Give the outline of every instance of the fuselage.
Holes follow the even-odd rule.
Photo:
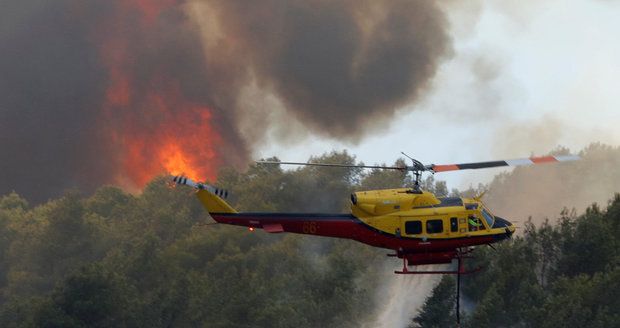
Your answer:
[[[395,250],[398,254],[452,251],[458,248],[493,243],[509,237],[514,231],[514,227],[508,221],[492,215],[480,201],[476,199],[449,197],[439,198],[427,192],[414,193],[405,188],[361,192],[352,195],[351,214],[273,213],[210,213],[218,223],[237,225],[265,229],[268,233],[287,232],[321,236],[352,239],[372,246]]]
[[[447,197],[437,198],[434,194],[419,190],[403,188],[357,192],[351,195],[351,212],[346,214],[302,213],[239,213],[223,199],[227,193],[222,190],[206,184],[198,183],[181,176],[175,176],[173,182],[195,188],[197,197],[217,223],[249,227],[251,231],[258,228],[270,233],[286,232],[355,240],[371,246],[394,250],[393,256],[401,257],[405,263],[403,271],[396,273],[407,273],[406,266],[432,264],[449,263],[455,259],[460,260],[471,251],[470,246],[495,243],[511,236],[515,230],[514,226],[508,221],[491,214],[478,197],[474,198]]]

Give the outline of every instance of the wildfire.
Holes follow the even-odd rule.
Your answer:
[[[118,174],[118,182],[125,187],[140,188],[158,174],[183,174],[193,179],[216,179],[216,168],[221,164],[216,153],[222,143],[221,137],[213,123],[212,111],[205,105],[188,99],[180,86],[183,82],[167,74],[169,67],[174,67],[176,58],[169,59],[164,57],[165,61],[152,60],[155,64],[146,74],[137,75],[133,67],[141,58],[135,52],[154,50],[137,48],[132,40],[139,40],[148,46],[150,39],[156,31],[158,19],[166,11],[177,5],[176,1],[164,0],[154,1],[133,0],[117,2],[118,10],[117,17],[100,37],[104,40],[101,44],[101,55],[107,69],[108,81],[103,111],[110,139],[117,149],[117,161],[121,168]],[[161,64],[165,68],[159,68],[157,64]],[[153,56],[159,55],[155,51]]]
[[[182,174],[194,179],[202,180],[206,179],[213,180],[217,176],[216,168],[221,164],[217,155],[217,150],[221,144],[221,139],[211,125],[211,115],[208,108],[184,103],[178,100],[166,101],[162,100],[150,103],[155,106],[160,106],[157,112],[164,115],[163,122],[155,131],[147,130],[139,133],[126,136],[124,140],[125,156],[123,156],[123,167],[135,185],[142,186],[156,175],[164,173],[176,175]],[[174,117],[167,103],[171,102],[184,107],[184,115],[180,117]]]
[[[180,175],[182,174],[192,178],[200,177],[199,173],[194,168],[191,162],[191,158],[187,155],[179,145],[173,142],[166,145],[161,148],[158,156],[163,162],[165,169],[169,172],[174,175]]]

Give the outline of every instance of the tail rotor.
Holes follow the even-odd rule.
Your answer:
[[[173,176],[171,181],[173,186],[180,185],[185,185],[191,187],[197,191],[200,190],[205,190],[221,198],[225,199],[228,197],[229,193],[227,190],[215,187],[211,185],[194,181],[185,176],[181,175]]]

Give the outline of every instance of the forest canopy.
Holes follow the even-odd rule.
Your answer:
[[[90,196],[74,191],[41,204],[32,204],[14,192],[0,197],[0,327],[168,327],[172,326],[245,327],[340,327],[377,326],[377,310],[386,300],[379,287],[385,280],[385,251],[351,241],[293,235],[274,235],[235,227],[215,225],[187,188],[170,189],[162,176],[150,182],[140,194],[131,194],[112,186],[103,186]],[[555,216],[528,218],[519,213],[516,218],[523,221],[520,235],[494,249],[479,247],[471,264],[485,266],[485,270],[464,280],[463,295],[469,305],[465,307],[466,325],[481,327],[561,326],[566,325],[608,327],[620,322],[615,310],[620,307],[620,268],[620,196],[613,196],[620,177],[620,171],[609,164],[620,161],[619,149],[594,144],[582,151],[583,162],[563,167],[558,184],[596,189],[589,203],[587,192],[555,189],[558,202],[549,204],[549,208],[567,200],[579,208],[596,200],[604,205],[591,205],[584,211],[558,210]],[[230,202],[239,210],[266,211],[347,212],[349,192],[411,185],[410,177],[400,172],[375,170],[303,168],[291,170],[253,165],[245,172],[223,169],[216,184],[231,191]],[[412,327],[440,327],[454,315],[453,281],[446,277],[438,284],[418,314],[412,308]],[[514,180],[535,181],[541,173],[538,168],[523,168],[498,176],[488,187],[488,203],[508,204],[506,197],[527,197],[529,187]],[[310,160],[328,163],[357,163],[355,157],[345,152],[331,152]],[[431,177],[424,181],[424,187],[441,195],[478,192],[449,190],[446,184]],[[606,168],[604,177],[597,176],[596,164]],[[604,190],[612,201],[600,200]],[[581,174],[588,165],[592,172]],[[606,182],[596,190],[598,180]]]

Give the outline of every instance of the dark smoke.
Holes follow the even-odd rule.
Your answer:
[[[398,107],[417,99],[428,85],[441,59],[450,53],[446,18],[432,1],[205,1],[200,10],[207,10],[207,17],[216,19],[220,41],[204,46],[204,34],[215,33],[188,12],[188,4],[183,1],[154,0],[150,1],[89,1],[63,0],[55,1],[26,0],[1,2],[0,10],[0,195],[14,190],[37,203],[73,187],[88,191],[104,183],[117,183],[123,178],[124,140],[166,129],[168,117],[154,111],[149,95],[155,92],[167,96],[171,88],[178,89],[184,101],[210,108],[214,125],[222,141],[221,164],[242,165],[250,154],[238,126],[240,109],[239,96],[243,88],[251,83],[279,98],[288,110],[314,131],[327,135],[355,140],[375,124],[391,119]],[[132,95],[129,103],[113,106],[106,105],[106,93],[115,82],[112,67],[119,68],[128,79]],[[191,120],[193,115],[183,106],[170,106],[174,116]],[[115,51],[123,52],[124,59],[114,62]]]
[[[106,78],[106,73],[99,61],[96,47],[92,42],[85,27],[98,21],[97,17],[88,15],[76,16],[68,1],[3,1],[0,10],[0,140],[0,194],[15,190],[35,200],[40,200],[66,188],[80,186],[89,189],[109,180],[113,168],[105,144],[97,130],[99,105],[103,98],[103,82]]]
[[[392,118],[396,109],[413,100],[427,87],[441,60],[450,50],[446,18],[433,1],[298,1],[278,0],[254,2],[221,0],[208,2],[217,15],[221,28],[234,45],[235,54],[228,57],[231,61],[247,63],[259,84],[274,91],[281,99],[289,111],[315,131],[334,137],[343,137],[354,140],[362,136],[368,127]]]
[[[223,110],[218,101],[212,100],[211,86],[218,76],[208,75],[198,29],[190,21],[180,5],[170,5],[161,0],[143,2],[160,12],[152,23],[133,1],[26,1],[3,2],[0,12],[1,31],[0,38],[0,153],[0,195],[14,190],[37,203],[73,187],[88,191],[105,183],[121,183],[127,177],[122,167],[126,140],[154,133],[178,122],[168,122],[163,118],[171,116],[190,121],[194,118],[185,106],[169,106],[172,115],[160,115],[149,98],[154,92],[169,100],[169,89],[177,88],[187,102],[205,105],[213,109],[213,118],[226,148],[234,145],[238,152],[220,154],[226,164],[239,164],[245,161],[248,151],[235,130],[231,111]],[[106,92],[115,83],[112,68],[118,69],[127,79],[132,96],[128,104],[106,106]],[[145,155],[144,161],[153,160]]]

